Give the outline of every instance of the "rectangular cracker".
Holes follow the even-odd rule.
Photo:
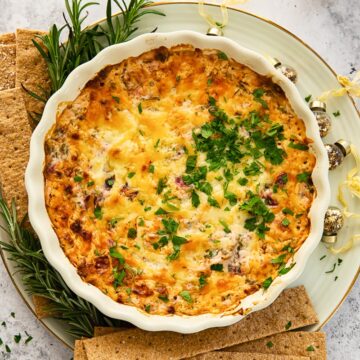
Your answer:
[[[282,333],[245,343],[236,345],[232,347],[223,350],[227,352],[259,352],[269,354],[296,355],[301,356],[306,356],[313,360],[326,360],[326,337],[324,333],[320,332],[300,332],[290,332]]]
[[[18,29],[16,33],[16,86],[21,88],[23,86],[27,89],[39,95],[43,96],[41,88],[48,92],[50,88],[50,83],[47,66],[45,61],[41,56],[37,49],[32,43],[32,39],[40,41],[36,36],[39,35],[45,35],[46,33],[41,31]],[[44,103],[32,97],[24,91],[24,96],[27,112],[34,117],[34,114],[41,114],[44,107]]]
[[[7,89],[11,89],[15,87],[15,78],[16,48],[16,44],[2,45],[0,43],[0,92]]]
[[[309,360],[310,358],[308,357],[292,355],[277,355],[273,354],[253,353],[247,353],[225,352],[210,352],[212,353],[203,354],[191,359],[202,360]]]
[[[3,33],[5,34],[0,34],[0,44],[3,45],[15,44],[16,40],[16,38],[15,33]]]
[[[24,178],[25,170],[29,157],[29,145],[31,134],[31,128],[30,128],[21,89],[17,88],[0,92],[0,154],[0,182],[2,186],[2,193],[9,206],[13,197],[16,200],[18,219],[21,220],[27,212],[27,196],[24,184]]]
[[[127,330],[129,330],[129,328],[122,328],[104,327],[95,327],[94,330],[94,335],[92,336],[97,337],[107,335],[113,333],[122,331]]]
[[[304,287],[299,287],[285,290],[273,304],[262,310],[251,314],[236,324],[228,327],[209,329],[195,334],[187,335],[171,332],[148,332],[137,329],[122,331],[90,339],[84,341],[86,352],[89,360],[118,360],[122,359],[133,360],[140,358],[147,359],[181,359],[220,349],[285,331],[285,326],[291,322],[290,330],[317,323],[318,319]]]
[[[76,360],[88,360],[83,343],[83,340],[76,340],[75,343],[74,351],[74,355],[73,359]]]

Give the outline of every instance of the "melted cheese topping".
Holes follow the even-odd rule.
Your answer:
[[[286,264],[308,236],[310,226],[308,216],[314,194],[310,176],[316,159],[309,149],[303,121],[297,117],[281,89],[271,81],[215,50],[198,50],[186,44],[169,49],[159,48],[106,68],[87,84],[75,101],[62,105],[55,125],[47,135],[45,147],[46,157],[44,172],[47,210],[64,251],[84,281],[95,285],[114,300],[153,314],[193,314],[233,312],[244,298],[262,287],[267,288],[274,278],[290,270]]]

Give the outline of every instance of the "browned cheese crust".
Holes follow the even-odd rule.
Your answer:
[[[291,268],[291,259],[309,235],[310,223],[308,215],[315,193],[311,180],[315,157],[311,150],[311,140],[307,138],[303,120],[296,115],[281,88],[265,77],[216,50],[198,50],[189,45],[180,45],[169,49],[162,47],[107,67],[88,83],[73,102],[61,105],[55,125],[47,135],[45,146],[46,156],[44,171],[47,209],[62,248],[84,281],[94,285],[117,302],[133,306],[152,314],[181,314],[192,315],[238,311],[242,299],[262,288],[267,288],[276,277],[286,274]]]

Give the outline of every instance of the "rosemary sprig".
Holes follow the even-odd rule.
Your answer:
[[[47,64],[51,85],[51,94],[57,91],[63,84],[70,73],[78,66],[90,60],[100,51],[105,47],[101,43],[101,39],[105,39],[109,45],[126,41],[138,28],[135,26],[142,17],[149,14],[164,15],[163,13],[156,10],[144,9],[153,2],[149,0],[131,0],[128,6],[124,0],[107,0],[106,19],[107,26],[101,26],[97,25],[91,28],[82,28],[83,24],[88,15],[87,10],[91,7],[98,4],[97,2],[82,0],[72,0],[71,5],[69,0],[65,0],[67,16],[64,13],[65,25],[59,29],[57,25],[52,26],[48,34],[43,36],[38,36],[38,40],[33,40],[34,44]],[[122,12],[122,14],[113,18],[112,15],[112,3],[113,1]],[[66,29],[68,39],[65,43],[61,43],[61,38]]]
[[[8,255],[8,259],[14,262],[15,269],[21,274],[23,283],[27,292],[31,295],[36,295],[44,297],[50,300],[49,306],[46,310],[50,311],[57,318],[63,321],[69,326],[66,331],[76,337],[80,337],[84,336],[88,337],[93,336],[93,330],[94,326],[124,326],[123,322],[111,319],[101,313],[91,304],[73,293],[64,282],[59,273],[51,267],[44,255],[38,238],[24,226],[24,220],[20,223],[17,222],[16,206],[14,199],[9,209],[0,192],[0,215],[6,224],[0,227],[9,235],[10,241],[6,242],[0,241],[0,246]]]

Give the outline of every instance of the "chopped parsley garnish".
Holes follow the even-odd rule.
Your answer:
[[[210,269],[214,271],[223,272],[223,264],[217,263],[219,264],[212,264],[210,267]]]
[[[94,181],[90,181],[87,183],[87,187],[90,187],[94,185],[96,183]]]
[[[186,302],[191,303],[193,302],[191,295],[189,292],[189,291],[184,290],[179,293],[179,294]]]
[[[27,344],[34,338],[32,336],[27,333],[27,331],[25,331],[25,333],[27,337],[25,341],[25,344]]]
[[[272,277],[270,277],[265,280],[263,282],[262,286],[265,290],[268,289],[273,281]]]
[[[173,244],[173,253],[168,256],[167,259],[170,260],[174,260],[178,259],[180,252],[180,246],[188,242],[186,238],[174,235],[171,239]]]
[[[140,102],[138,105],[138,110],[139,114],[142,114],[143,110],[142,108],[142,104]]]
[[[192,205],[193,206],[196,208],[200,205],[200,200],[199,195],[195,192],[197,191],[193,190],[191,195],[191,199]]]
[[[320,261],[324,259],[324,257],[325,259],[327,255],[323,255],[320,259]]]
[[[155,166],[152,164],[150,164],[149,167],[148,171],[150,172],[148,173],[154,173],[155,169]]]
[[[340,266],[343,261],[341,258],[338,258],[337,261],[338,266]]]
[[[134,228],[129,228],[127,235],[129,237],[127,238],[134,239],[137,237],[137,230]]]
[[[112,96],[113,100],[119,104],[120,102],[120,98],[116,96]]]
[[[127,178],[131,178],[130,179],[135,176],[136,173],[134,172],[129,172],[127,176],[129,177]]]
[[[11,317],[15,318],[15,312],[12,312],[10,313]]]
[[[282,254],[278,256],[278,257],[271,260],[271,263],[276,264],[281,264],[283,263],[286,256],[286,254]]]
[[[114,228],[120,219],[121,218],[111,218],[113,219],[109,220],[109,222],[108,222],[110,227],[113,228]]]
[[[19,344],[18,343],[20,342],[21,338],[21,334],[20,333],[16,335],[15,334],[14,339],[15,343]]]
[[[333,267],[331,270],[324,272],[327,273],[333,273],[334,272],[336,267],[336,262],[335,264],[334,262]]]
[[[155,215],[164,215],[168,214],[168,212],[162,208],[160,207],[155,213]]]
[[[194,171],[196,167],[197,157],[196,155],[189,155],[186,162],[186,173],[190,173]]]
[[[290,143],[288,145],[289,148],[297,149],[298,150],[305,151],[309,149],[309,146],[305,144],[301,143],[295,143],[294,141],[290,141]]]
[[[1,326],[5,327],[6,329],[6,322],[4,320],[1,324]]]
[[[257,162],[253,162],[248,166],[243,169],[243,171],[245,176],[252,176],[259,175],[261,173],[261,169],[258,163]]]
[[[206,276],[203,274],[201,274],[199,278],[199,288],[202,289],[205,285],[206,287],[207,283]]]
[[[218,208],[220,208],[220,206],[216,199],[210,196],[208,196],[208,203],[212,206]]]
[[[282,208],[282,212],[283,214],[294,215],[294,212],[292,210],[288,208],[284,208],[283,210]]]
[[[280,267],[278,271],[278,275],[284,275],[288,273],[295,265],[297,263],[294,263],[292,264],[288,267],[287,268],[285,264],[284,264]]]
[[[120,264],[124,264],[125,263],[125,259],[124,259],[123,255],[116,250],[116,246],[109,248],[109,253],[111,257],[118,259]]]
[[[253,94],[254,100],[260,103],[264,109],[269,109],[268,105],[264,99],[262,97],[265,93],[266,92],[262,89],[258,89],[254,90],[252,94]]]
[[[232,206],[236,205],[237,201],[237,197],[236,194],[235,194],[231,192],[226,191],[224,195],[224,198],[228,200],[231,206]]]
[[[338,277],[339,276],[335,276],[334,281],[337,281]]]
[[[159,146],[160,140],[161,139],[157,139],[156,144],[155,142],[154,148],[157,148]]]
[[[158,298],[164,302],[166,303],[169,302],[169,299],[167,295],[159,295]]]
[[[111,189],[113,186],[115,182],[115,175],[114,175],[110,177],[105,180],[105,184],[107,188]]]
[[[306,97],[305,96],[305,100],[307,103],[311,100],[312,96],[311,94],[309,95]]]
[[[156,193],[159,194],[157,195],[161,194],[167,185],[166,184],[166,180],[167,182],[166,178],[160,178],[158,182]]]
[[[242,186],[246,185],[248,183],[248,179],[244,178],[239,178],[238,181],[238,183]]]
[[[113,285],[115,289],[120,286],[121,286],[124,278],[125,278],[126,274],[125,270],[123,268],[119,273],[117,268],[113,268],[113,273],[114,281]]]
[[[306,350],[310,352],[316,351],[315,350],[315,348],[311,345],[307,347]]]
[[[152,244],[153,248],[156,250],[165,246],[168,244],[169,240],[167,236],[162,236],[159,240],[158,242]]]
[[[220,224],[223,226],[225,234],[226,233],[231,233],[231,231],[228,225],[225,221],[221,219],[220,221],[219,219]]]
[[[283,226],[288,227],[290,224],[290,220],[286,218],[284,218],[281,223],[282,223]]]
[[[212,84],[213,80],[210,78],[208,78],[207,83],[208,87],[209,86]]]
[[[218,54],[218,58],[222,60],[228,60],[228,56],[226,55],[227,54],[221,51],[219,51]]]
[[[266,345],[268,348],[272,348],[274,346],[273,342],[270,341],[266,343]]]
[[[275,217],[274,215],[268,208],[259,196],[249,191],[248,194],[248,200],[241,205],[240,209],[248,212],[252,217],[247,219],[245,222],[245,228],[250,231],[255,231],[260,238],[264,238],[265,234],[269,229],[265,224],[273,221]]]
[[[290,253],[294,253],[294,249],[289,245],[287,245],[283,247],[282,250],[283,251],[288,251]]]
[[[285,330],[289,330],[291,328],[292,324],[292,323],[290,320],[285,326]]]
[[[11,353],[11,350],[9,346],[7,345],[5,345],[5,348],[7,353]]]
[[[145,305],[145,311],[148,313],[150,313],[151,309],[151,305],[150,304],[146,304],[148,305]]]
[[[83,179],[83,177],[79,175],[75,175],[77,176],[74,176],[74,181],[77,182],[81,182]]]
[[[309,179],[310,179],[311,173],[307,172],[303,172],[303,173],[298,174],[296,177],[299,182],[303,182],[308,183]]]
[[[3,342],[1,338],[0,339],[0,346],[4,345],[3,344]]]
[[[333,113],[334,117],[339,117],[341,114],[339,110],[337,110],[337,111]]]
[[[103,215],[102,210],[103,209],[99,206],[96,206],[94,210],[94,214],[95,218],[99,219],[100,220],[101,220]]]

